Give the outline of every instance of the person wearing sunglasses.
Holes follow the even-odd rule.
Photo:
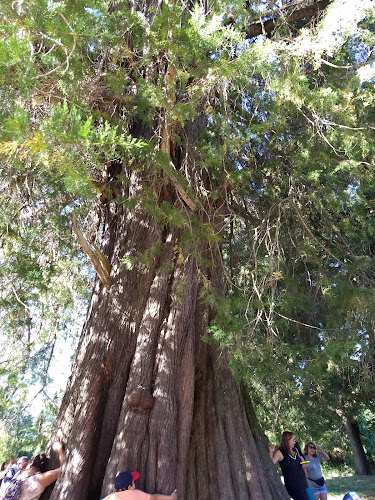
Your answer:
[[[304,452],[305,459],[310,461],[307,466],[307,479],[308,483],[314,494],[315,500],[327,500],[327,490],[321,468],[321,463],[324,461],[329,461],[330,459],[329,455],[320,447],[316,446],[314,442],[310,441],[305,445]],[[321,453],[317,454],[316,449]]]

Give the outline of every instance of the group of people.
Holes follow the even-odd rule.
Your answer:
[[[60,467],[53,470],[46,471],[46,455],[43,453],[36,455],[30,462],[27,456],[20,457],[17,461],[11,460],[7,466],[3,463],[4,468],[0,473],[1,486],[0,487],[0,498],[5,497],[10,488],[17,482],[20,487],[20,494],[17,500],[38,500],[45,489],[57,479],[60,471]],[[58,452],[59,461],[61,466],[64,454],[62,442],[58,439],[52,447]]]
[[[330,460],[329,456],[321,447],[317,446],[311,440],[306,444],[303,453],[296,442],[292,432],[285,431],[282,435],[279,447],[275,452],[275,445],[269,445],[269,450],[270,456],[274,463],[279,463],[283,474],[286,489],[293,500],[327,500],[327,490],[321,470],[321,462]],[[317,450],[320,452],[318,455]]]
[[[286,431],[282,435],[280,445],[276,451],[274,445],[269,446],[270,456],[274,463],[279,463],[284,477],[285,487],[293,500],[327,500],[327,491],[321,469],[321,462],[330,460],[329,455],[310,440],[305,446],[303,454],[296,441],[292,432]],[[0,474],[0,499],[5,496],[10,483],[14,482],[16,478],[19,483],[21,490],[18,500],[38,500],[45,489],[57,479],[60,471],[60,467],[53,470],[46,471],[46,455],[42,453],[35,456],[30,462],[26,456],[20,457],[15,464],[13,459],[8,465],[2,464]],[[130,472],[125,471],[118,473],[115,479],[115,492],[107,496],[104,500],[177,500],[177,494],[176,489],[171,495],[155,494],[149,494],[135,488],[135,482],[140,476],[137,471]],[[64,454],[62,442],[58,439],[53,447],[58,453],[60,465],[61,466]]]
[[[27,456],[23,456],[17,459],[13,458],[8,462],[4,462],[1,467],[0,476],[0,499],[5,498],[10,487],[17,482],[20,486],[20,494],[17,500],[38,500],[45,489],[57,479],[60,471],[60,467],[53,470],[46,471],[46,455],[43,453],[36,455],[30,462]],[[177,500],[177,493],[176,489],[171,495],[155,494],[149,494],[135,488],[135,482],[141,475],[136,471],[130,472],[124,471],[117,474],[115,481],[115,492],[106,497],[104,500]],[[63,443],[58,439],[54,444],[53,448],[58,454],[60,465],[62,464],[64,454]]]

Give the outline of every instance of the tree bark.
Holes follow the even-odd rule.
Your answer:
[[[350,444],[352,449],[355,463],[355,475],[371,475],[371,468],[362,445],[358,424],[355,420],[345,417],[345,425]]]
[[[140,470],[137,488],[150,492],[170,493],[177,487],[179,500],[285,500],[289,497],[268,454],[267,440],[260,428],[249,398],[232,378],[225,354],[216,347],[202,341],[214,312],[203,298],[207,290],[219,298],[224,294],[220,244],[185,240],[187,231],[168,224],[152,206],[159,207],[165,202],[189,215],[190,221],[209,224],[220,235],[224,224],[223,200],[208,202],[201,196],[201,209],[193,209],[174,180],[161,173],[122,166],[121,181],[116,170],[110,177],[105,189],[112,194],[103,201],[101,235],[97,245],[111,266],[110,289],[97,278],[68,386],[56,424],[55,434],[66,443],[65,459],[57,482],[52,491],[45,492],[41,499],[97,500],[112,492],[115,475],[122,470]],[[135,138],[162,136],[160,147],[170,157],[175,169],[185,176],[198,198],[205,181],[209,191],[215,181],[208,179],[208,171],[195,169],[196,144],[207,123],[199,112],[195,120],[184,125],[182,146],[173,145],[170,138],[175,132],[166,115],[151,131],[139,122],[129,131]],[[151,195],[148,209],[139,201],[135,209],[127,209],[128,203],[118,203],[114,200],[140,200],[146,188]],[[165,72],[167,98],[173,103],[175,98],[169,78],[173,78],[173,68],[162,67],[158,74]],[[144,0],[144,11],[150,16],[152,2]]]
[[[180,500],[213,500],[221,499],[286,500],[288,496],[268,455],[267,442],[258,424],[249,399],[244,407],[244,396],[231,375],[225,353],[201,340],[214,313],[201,297],[207,282],[217,296],[223,296],[223,281],[219,245],[201,244],[199,257],[184,251],[183,230],[158,224],[140,205],[130,213],[123,204],[108,202],[103,207],[105,218],[102,230],[101,249],[112,265],[110,291],[97,279],[67,389],[57,421],[55,433],[66,443],[66,454],[59,478],[50,496],[52,500],[97,500],[112,492],[114,477],[121,470],[139,470],[141,474],[136,486],[149,492],[171,493],[176,487]],[[130,182],[112,181],[111,186],[114,197],[136,198],[141,190],[142,180],[133,172],[123,172]],[[182,204],[173,185],[169,184],[162,191],[173,204],[182,209]],[[223,214],[211,219],[218,229],[223,222]],[[134,259],[134,267],[128,266],[122,259]],[[190,138],[198,126],[191,123]],[[212,213],[220,214],[219,205]],[[49,498],[50,492],[46,492],[42,498]]]

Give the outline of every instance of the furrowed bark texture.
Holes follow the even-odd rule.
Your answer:
[[[56,431],[67,443],[65,459],[59,479],[51,495],[51,499],[96,500],[113,491],[114,477],[119,470],[138,470],[142,473],[137,486],[147,491],[169,493],[177,486],[180,499],[286,499],[282,486],[268,457],[266,442],[260,443],[261,432],[254,415],[249,420],[244,407],[240,390],[232,378],[225,359],[214,347],[202,342],[210,317],[210,310],[199,297],[204,276],[213,283],[218,293],[222,293],[221,266],[209,268],[200,267],[194,257],[178,258],[179,230],[158,230],[142,209],[128,214],[122,205],[108,204],[103,239],[106,244],[106,255],[112,262],[112,288],[108,291],[98,279],[96,283],[74,366],[56,426]],[[136,265],[129,270],[120,259],[144,253],[157,243],[162,250],[146,265]],[[134,180],[127,195],[133,196],[137,193],[138,183]],[[220,262],[220,255],[212,256],[214,262]]]
[[[114,203],[107,197],[102,206],[103,220],[98,247],[111,265],[109,291],[97,278],[72,372],[54,432],[66,442],[66,454],[59,478],[52,492],[45,492],[42,500],[98,500],[113,491],[114,476],[121,470],[139,470],[141,475],[136,486],[148,492],[170,493],[177,487],[179,500],[285,500],[289,498],[268,455],[268,442],[260,428],[249,398],[232,378],[225,355],[214,346],[202,341],[213,313],[201,297],[207,282],[219,297],[223,295],[220,245],[203,242],[195,252],[184,251],[183,230],[156,220],[140,205],[129,211],[126,204]],[[160,147],[170,158],[174,169],[184,176],[201,204],[200,209],[172,174],[123,168],[123,180],[118,180],[119,171],[115,172],[109,185],[113,198],[129,200],[137,198],[145,187],[155,195],[155,206],[164,201],[214,227],[219,235],[224,225],[223,200],[207,202],[200,187],[213,188],[207,171],[195,169],[195,146],[207,122],[199,114],[194,122],[185,124],[184,130],[174,131],[166,115],[151,131],[136,123],[130,131],[133,137],[163,137]],[[149,69],[146,79],[165,70],[167,96],[172,104],[176,98],[172,89],[173,68]],[[183,146],[172,145],[173,133],[179,132]],[[143,7],[149,17],[151,1],[144,0]]]
[[[231,376],[225,355],[201,340],[213,313],[200,297],[204,282],[209,281],[218,295],[223,294],[220,246],[202,244],[199,256],[212,264],[200,264],[193,255],[182,255],[181,229],[161,227],[140,207],[128,212],[125,205],[107,202],[103,208],[105,219],[103,224],[101,249],[112,265],[110,291],[97,279],[71,376],[56,425],[56,433],[67,443],[65,460],[58,480],[50,497],[54,500],[96,500],[113,491],[114,476],[121,470],[139,470],[141,474],[136,486],[149,492],[171,493],[177,487],[180,500],[242,499],[265,500],[288,499],[287,495],[268,456],[267,443],[257,423],[250,401],[243,403],[243,395]],[[113,196],[131,199],[139,194],[143,180],[129,172],[130,182],[112,181]],[[177,207],[184,209],[175,187],[169,183],[163,193]],[[216,215],[210,220],[219,227],[224,217]],[[149,256],[144,264],[135,259],[141,254]],[[133,268],[121,259],[131,262],[134,257],[135,261]],[[198,124],[192,124],[190,134],[194,128],[199,129]],[[221,214],[219,205],[215,214]],[[46,491],[43,499],[50,498]]]

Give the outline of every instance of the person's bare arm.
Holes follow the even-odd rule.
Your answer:
[[[57,480],[60,470],[60,466],[59,468],[39,474],[37,477],[38,482],[45,488]]]
[[[281,461],[284,457],[282,453],[279,449],[275,451],[275,445],[269,445],[269,454],[274,464]]]
[[[157,494],[151,494],[150,497],[153,500],[177,500],[177,492],[175,489],[173,493],[169,495]]]
[[[39,483],[45,488],[57,480],[61,467],[39,474],[37,478]],[[58,440],[54,443],[53,448],[58,454],[60,465],[61,466],[63,460],[64,454],[63,444],[62,444],[61,440]]]
[[[323,460],[321,461],[329,461],[330,459],[330,457],[321,447],[317,446],[317,450],[321,452],[323,457]]]

